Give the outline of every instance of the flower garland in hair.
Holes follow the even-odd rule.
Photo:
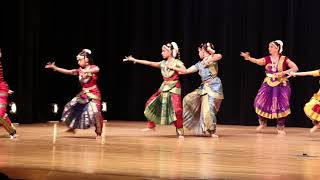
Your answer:
[[[173,47],[172,54],[174,58],[178,55],[178,51],[179,51],[178,45],[174,42],[171,42],[171,44]]]
[[[82,49],[82,50],[76,57],[77,60],[79,60],[85,57],[85,55],[86,57],[88,53],[89,55],[93,52],[89,49]]]
[[[89,49],[83,49],[82,52],[84,52],[88,54],[91,54],[93,52]]]
[[[283,47],[284,43],[280,40],[276,40],[272,42],[273,45],[277,47],[278,46],[274,43],[276,43],[280,46],[279,49],[279,53],[280,55],[283,51]]]

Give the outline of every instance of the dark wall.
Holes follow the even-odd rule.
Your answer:
[[[310,70],[320,68],[319,61],[317,57],[320,39],[318,22],[320,2],[313,0],[213,0],[108,0],[94,1],[30,0],[0,1],[0,42],[4,55],[3,62],[5,70],[5,77],[11,88],[17,93],[9,99],[16,102],[19,108],[15,120],[21,123],[29,123],[45,121],[55,118],[50,112],[50,104],[55,102],[62,106],[72,98],[80,89],[76,77],[56,73],[43,68],[47,61],[55,61],[57,65],[66,68],[77,68],[77,63],[75,57],[82,48],[92,49],[95,62],[101,69],[99,84],[103,95],[103,100],[108,102],[108,111],[105,115],[107,119],[117,119],[144,120],[143,111],[146,100],[155,92],[162,82],[159,70],[148,67],[121,62],[124,56],[131,54],[138,58],[147,59],[157,61],[161,60],[161,45],[167,42],[176,41],[181,49],[181,59],[188,68],[197,61],[197,47],[200,43],[209,41],[214,43],[218,52],[223,54],[223,58],[220,63],[219,75],[223,83],[225,96],[219,116],[219,124],[235,124],[250,125],[257,124],[257,119],[253,107],[253,100],[265,76],[263,67],[245,62],[239,55],[240,51],[250,51],[253,57],[262,57],[268,54],[267,49],[268,43],[273,40],[280,39],[285,42],[284,53],[299,65],[300,70]],[[318,88],[318,79],[310,77],[292,79],[292,114],[287,122],[288,126],[311,126],[302,109],[304,104]],[[201,83],[198,74],[182,76],[183,90],[183,95],[189,93]]]

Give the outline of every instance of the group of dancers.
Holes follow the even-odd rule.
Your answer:
[[[222,58],[222,54],[216,54],[212,43],[205,43],[200,45],[198,49],[200,61],[187,69],[179,59],[179,54],[180,54],[178,46],[175,42],[171,42],[162,46],[162,52],[161,54],[164,60],[157,62],[137,59],[131,56],[126,57],[125,61],[147,65],[161,69],[161,73],[163,77],[163,83],[155,94],[150,97],[146,104],[144,113],[148,121],[148,127],[146,131],[155,131],[155,124],[162,124],[166,125],[170,124],[174,124],[176,128],[176,133],[179,138],[184,138],[184,127],[197,134],[203,134],[207,133],[213,137],[218,137],[216,134],[216,126],[217,120],[216,115],[219,109],[221,103],[224,97],[221,80],[217,75],[218,73],[218,61]],[[202,80],[200,87],[193,92],[185,96],[182,104],[181,97],[181,85],[179,79],[179,74],[187,74],[194,73],[198,72]]]
[[[163,79],[163,83],[155,94],[150,97],[146,104],[144,113],[148,121],[146,131],[154,131],[157,124],[174,124],[176,128],[176,133],[179,138],[183,138],[184,133],[183,127],[191,131],[196,134],[208,134],[212,137],[217,138],[216,130],[217,116],[221,103],[224,98],[222,84],[218,75],[218,62],[223,56],[215,52],[213,43],[203,43],[198,47],[198,51],[200,60],[187,69],[179,59],[179,49],[175,41],[162,46],[162,56],[164,60],[157,62],[137,59],[131,56],[126,57],[123,61],[129,61],[153,67],[160,68]],[[297,72],[298,68],[296,64],[283,54],[283,42],[280,40],[276,40],[269,43],[268,51],[270,55],[262,58],[255,58],[251,57],[249,52],[241,52],[240,55],[246,60],[265,67],[266,76],[256,96],[254,103],[254,107],[259,119],[259,125],[256,130],[260,131],[267,126],[267,120],[272,119],[277,119],[277,133],[280,135],[286,135],[285,129],[285,122],[288,116],[291,112],[290,107],[290,100],[291,90],[288,78],[291,77],[312,75],[319,76],[320,70],[304,72]],[[181,105],[181,85],[179,81],[179,75],[194,73],[196,72],[200,75],[202,82],[198,88],[184,97]],[[309,132],[313,132],[320,127],[320,89],[304,107],[305,113],[313,122],[314,126]]]
[[[207,134],[212,137],[217,138],[216,130],[217,116],[221,103],[224,98],[223,90],[221,81],[218,76],[218,61],[222,59],[222,55],[215,52],[213,43],[203,43],[198,47],[199,61],[187,69],[180,59],[180,52],[178,46],[175,42],[170,42],[162,46],[162,56],[164,60],[157,62],[137,59],[131,56],[125,57],[124,61],[128,61],[153,67],[160,69],[163,78],[163,82],[157,92],[148,99],[145,107],[144,114],[148,121],[147,126],[143,131],[155,131],[156,124],[167,125],[174,124],[176,129],[177,138],[184,138],[184,127],[196,134]],[[283,50],[283,42],[280,40],[276,40],[269,43],[268,51],[270,55],[262,58],[255,58],[251,57],[249,52],[241,52],[240,55],[246,60],[265,67],[266,76],[259,90],[254,102],[254,107],[259,119],[259,125],[256,130],[260,131],[267,126],[267,120],[272,119],[277,119],[277,131],[281,136],[286,134],[284,129],[287,116],[291,113],[290,108],[290,97],[291,91],[288,77],[305,76],[320,76],[320,70],[304,72],[297,72],[298,68],[296,64],[287,57],[282,54]],[[101,138],[103,125],[103,118],[101,110],[101,95],[97,84],[99,67],[93,64],[90,49],[83,49],[76,57],[79,67],[78,69],[66,69],[56,66],[54,62],[48,62],[45,67],[61,73],[78,76],[83,89],[69,102],[65,106],[63,111],[61,120],[68,126],[67,132],[75,133],[75,129],[86,129],[93,125],[98,139]],[[6,130],[12,139],[15,138],[16,131],[6,113],[7,100],[7,96],[12,93],[3,77],[3,70],[0,62],[0,123]],[[314,127],[310,129],[311,133],[320,127],[320,89],[304,107],[305,114],[312,120]],[[181,92],[181,85],[178,76],[197,72],[200,75],[202,82],[199,87],[192,92],[186,95],[182,101]]]

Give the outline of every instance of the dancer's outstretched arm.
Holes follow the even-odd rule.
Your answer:
[[[82,69],[82,72],[85,73],[98,73],[100,70],[98,66],[94,66],[93,68],[87,69]]]
[[[287,71],[278,72],[277,74],[278,76],[282,76],[291,72],[297,72],[298,71],[298,67],[294,62],[289,59],[287,59],[287,62],[290,69],[286,70]]]
[[[62,68],[59,67],[55,65],[55,62],[48,62],[45,67],[45,68],[54,70],[55,71],[65,74],[72,75],[76,75],[75,72],[75,70],[70,70]]]
[[[257,64],[261,66],[265,65],[265,59],[263,58],[259,58],[259,59],[251,57],[249,52],[241,52],[240,55],[241,56],[246,60],[247,60],[253,63]]]
[[[141,60],[137,59],[130,55],[131,56],[126,56],[124,60],[123,60],[124,62],[129,61],[131,61],[135,64],[136,63],[145,65],[157,68],[160,68],[160,62],[156,62],[145,60]]]
[[[183,66],[184,67],[174,67],[170,65],[167,65],[167,67],[175,71],[179,72],[179,74],[189,74],[197,72],[199,70],[194,66],[192,66],[187,69]]]
[[[295,72],[291,71],[288,73],[287,73],[290,77],[293,76],[293,77],[298,76],[318,76],[320,75],[320,71],[319,70],[315,70],[313,71],[299,72]]]

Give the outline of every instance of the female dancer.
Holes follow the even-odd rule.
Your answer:
[[[193,132],[197,134],[204,134],[207,132],[213,137],[219,137],[215,134],[216,132],[216,124],[217,122],[216,115],[220,107],[220,105],[224,97],[223,94],[222,84],[220,79],[217,75],[218,71],[218,60],[222,59],[222,54],[215,54],[214,47],[212,43],[201,44],[198,48],[199,56],[201,60],[192,66],[187,69],[183,69],[175,67],[168,67],[174,70],[179,72],[181,74],[188,74],[198,72],[202,80],[202,83],[199,88],[190,93],[184,97],[183,102],[183,110],[184,126]]]
[[[184,137],[182,113],[181,92],[181,86],[178,73],[168,68],[168,66],[179,67],[185,69],[184,65],[179,59],[179,50],[177,45],[174,41],[166,44],[162,46],[162,52],[161,54],[164,59],[166,59],[159,62],[155,62],[144,60],[140,60],[135,58],[131,56],[126,57],[125,61],[132,61],[133,63],[137,63],[153,67],[160,68],[164,80],[161,86],[156,93],[151,96],[147,101],[144,113],[148,121],[146,131],[155,130],[156,124],[168,125],[169,124],[174,124],[176,128],[176,132],[179,138],[183,138]]]
[[[75,97],[69,102],[65,105],[61,120],[66,123],[69,128],[67,132],[75,133],[75,129],[85,129],[90,128],[90,125],[94,125],[96,129],[97,138],[101,138],[103,123],[103,119],[101,111],[101,95],[98,87],[96,83],[98,78],[99,66],[93,65],[93,61],[90,55],[91,51],[88,49],[83,49],[76,57],[79,65],[79,69],[74,69],[70,70],[59,67],[55,65],[55,62],[49,62],[45,67],[53,70],[62,73],[70,75],[75,75],[79,76],[79,80],[82,86],[82,91]]]
[[[7,99],[8,95],[12,94],[14,92],[10,90],[9,89],[8,85],[4,79],[3,72],[3,68],[0,60],[0,126],[1,124],[9,134],[10,138],[10,139],[14,139],[16,136],[16,130],[10,120],[6,112],[7,110]],[[1,60],[2,55],[1,48],[0,49],[0,58]]]
[[[309,102],[305,104],[304,109],[305,114],[311,119],[314,125],[314,127],[310,129],[311,134],[312,133],[320,127],[320,88],[319,91],[315,94],[311,98]],[[289,72],[289,76],[294,76],[292,77],[299,76],[312,76],[317,77],[315,76],[320,76],[320,70],[313,70],[315,71],[299,72]]]
[[[270,55],[259,59],[251,57],[248,52],[241,52],[240,56],[244,57],[244,59],[261,66],[265,66],[265,70],[266,76],[262,85],[259,90],[254,102],[255,111],[258,115],[260,124],[257,128],[257,132],[261,130],[267,126],[267,119],[277,119],[277,131],[279,135],[285,135],[286,133],[284,130],[286,117],[291,113],[289,101],[291,92],[290,84],[285,74],[291,71],[296,72],[298,69],[297,65],[286,56],[282,55],[283,49],[283,42],[280,40],[276,40],[269,43],[269,48],[268,48]]]

